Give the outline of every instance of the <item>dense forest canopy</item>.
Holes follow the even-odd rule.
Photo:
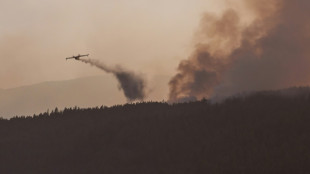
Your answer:
[[[109,107],[83,108],[67,108],[61,111],[56,108],[49,112],[27,117],[23,116],[0,120],[0,173],[27,173],[31,174],[42,173],[100,173],[119,174],[124,173],[147,174],[170,173],[182,174],[195,173],[250,173],[254,174],[269,173],[308,173],[310,169],[310,139],[310,92],[309,88],[293,88],[285,91],[266,91],[232,97],[220,103],[214,103],[208,100],[204,100],[193,102],[169,104],[165,102],[143,102]]]

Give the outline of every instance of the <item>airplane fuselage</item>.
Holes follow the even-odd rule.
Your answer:
[[[81,57],[89,56],[89,54],[85,55],[80,55],[79,53],[79,55],[66,58],[66,60],[71,59],[79,60]]]

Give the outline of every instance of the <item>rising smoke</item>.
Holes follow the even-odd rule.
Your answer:
[[[141,100],[145,99],[145,80],[141,77],[143,76],[138,75],[133,72],[127,71],[123,69],[124,68],[117,66],[119,67],[112,68],[107,66],[101,62],[97,60],[93,59],[78,59],[81,61],[96,67],[106,72],[106,73],[110,73],[114,75],[118,81],[119,83],[119,89],[123,90],[124,94],[126,97],[128,101]]]
[[[170,92],[169,97],[170,101],[178,101],[190,98],[202,99],[203,97],[216,99],[220,99],[239,92],[272,89],[278,89],[292,86],[309,85],[310,79],[310,11],[310,1],[306,0],[244,0],[244,6],[250,11],[254,18],[249,22],[243,22],[238,9],[227,9],[220,17],[210,14],[205,14],[201,21],[200,28],[196,45],[192,54],[187,60],[183,60],[179,65],[178,72],[170,81]]]

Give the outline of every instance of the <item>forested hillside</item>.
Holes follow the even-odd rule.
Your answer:
[[[287,93],[270,91],[255,93],[250,95],[231,98],[221,103],[212,103],[207,100],[187,103],[172,104],[153,102],[130,104],[119,106],[83,109],[71,108],[60,111],[56,109],[51,112],[29,117],[16,117],[9,120],[4,119],[0,120],[0,173],[11,174],[21,173],[26,174],[66,174],[70,173],[79,174],[123,174],[127,173],[138,174],[232,174],[265,174],[269,173],[294,174],[310,172],[310,99],[309,90],[304,90],[307,92]]]

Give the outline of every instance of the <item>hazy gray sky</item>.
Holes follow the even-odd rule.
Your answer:
[[[218,12],[225,8],[224,1],[212,0],[129,0],[70,0],[66,1],[58,0],[0,0],[0,62],[0,88],[9,88],[46,81],[71,79],[80,77],[98,75],[104,72],[75,61],[65,61],[65,57],[75,54],[90,53],[92,58],[101,60],[107,64],[120,64],[129,69],[146,74],[149,78],[155,75],[162,75],[173,76],[180,60],[188,56],[192,47],[193,36],[198,26],[201,17],[204,11]]]

